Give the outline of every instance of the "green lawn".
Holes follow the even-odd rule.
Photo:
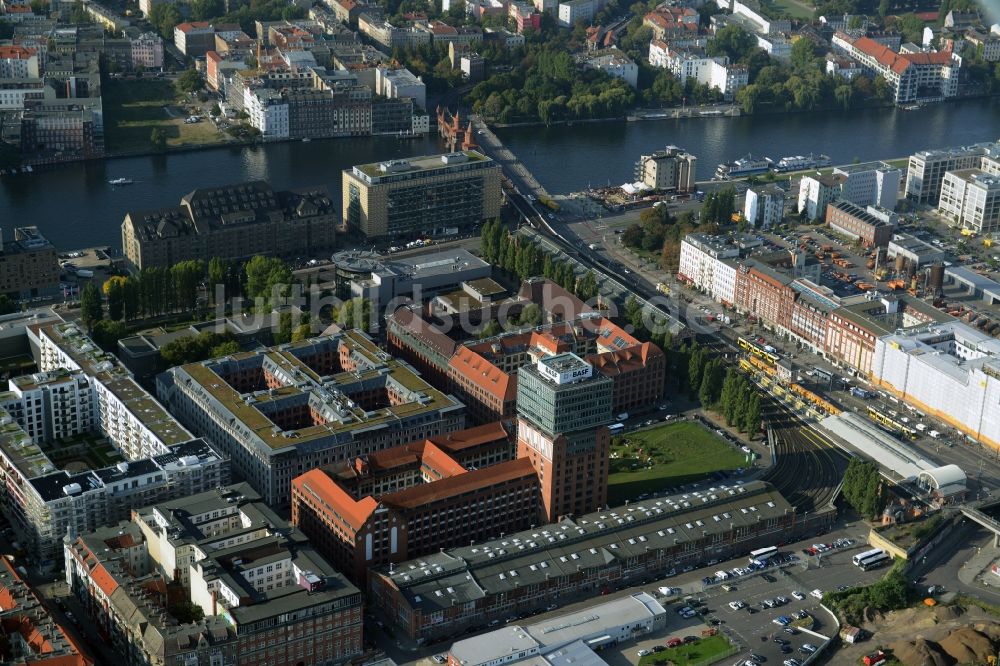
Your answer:
[[[230,140],[207,118],[198,123],[185,124],[184,119],[190,114],[184,99],[179,99],[171,81],[158,79],[110,79],[105,83],[102,92],[105,121],[106,144],[110,152],[151,151],[150,135],[153,128],[160,127],[167,135],[167,145],[171,147],[199,144],[224,142]]]
[[[697,480],[719,470],[732,470],[746,465],[746,456],[697,422],[679,422],[628,434],[614,440],[623,442],[618,445],[613,444],[609,478],[608,503],[613,506],[646,493],[657,492],[670,487]]]
[[[639,666],[651,666],[670,663],[676,666],[686,666],[690,664],[708,664],[734,653],[734,648],[727,638],[721,634],[716,635],[691,643],[668,649],[640,658]]]
[[[814,17],[814,11],[806,6],[791,0],[765,0],[763,4],[770,16],[776,16],[786,14],[795,19],[812,20]]]

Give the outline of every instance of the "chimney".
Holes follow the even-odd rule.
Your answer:
[[[217,607],[217,597],[218,593],[215,589],[211,592],[212,614],[214,616],[218,614]]]

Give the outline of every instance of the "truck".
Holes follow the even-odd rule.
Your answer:
[[[763,347],[764,351],[768,352],[769,353],[776,353],[777,349],[774,347],[770,345],[764,345]]]
[[[669,285],[663,282],[658,282],[656,286],[657,291],[662,294],[669,295],[671,292]]]
[[[866,399],[870,397],[868,391],[862,388],[856,386],[851,388],[850,394],[861,399]]]

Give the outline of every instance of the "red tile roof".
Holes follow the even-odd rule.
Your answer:
[[[516,393],[516,383],[509,375],[479,354],[465,346],[459,346],[449,361],[449,366],[461,375],[490,394],[504,401],[514,400]]]
[[[881,64],[891,69],[898,74],[902,74],[910,65],[936,65],[940,66],[947,65],[951,62],[951,51],[942,51],[930,53],[912,53],[900,54],[893,51],[887,47],[867,37],[862,37],[853,41],[853,46],[862,52],[874,58]]]
[[[175,28],[183,33],[186,33],[194,29],[208,28],[211,25],[207,22],[201,21],[203,22],[185,22],[177,25]]]
[[[37,53],[36,49],[20,46],[0,46],[0,59],[19,60],[24,60],[29,59]]]
[[[516,479],[535,476],[534,467],[527,457],[513,460],[469,472],[430,483],[417,485],[382,497],[382,504],[402,509],[415,509],[446,498],[474,491]]]
[[[501,420],[479,426],[430,438],[429,442],[446,451],[455,452],[497,440],[508,438],[509,434],[503,425]]]
[[[119,586],[117,582],[106,569],[103,564],[100,564],[91,571],[91,578],[101,591],[109,598]]]
[[[357,501],[321,469],[313,469],[293,479],[292,484],[296,487],[305,495],[313,494],[334,511],[355,530],[360,530],[367,521],[378,505],[375,499],[370,496]]]

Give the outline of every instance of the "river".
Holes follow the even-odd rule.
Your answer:
[[[933,105],[914,111],[877,109],[847,113],[825,113],[602,123],[577,123],[572,126],[509,128],[496,132],[551,193],[566,193],[593,185],[620,184],[632,179],[633,166],[639,155],[675,143],[698,157],[698,179],[710,179],[716,165],[751,152],[777,158],[793,154],[826,153],[837,163],[906,156],[918,150],[1000,139],[1000,100],[975,100],[958,103]],[[126,212],[178,204],[183,195],[196,188],[259,179],[268,180],[278,189],[325,184],[340,203],[341,170],[355,164],[441,151],[436,134],[420,139],[385,137],[278,143],[254,147],[229,147],[200,151],[63,165],[29,175],[0,178],[0,224],[7,239],[15,226],[35,224],[61,250],[101,245],[120,246],[120,225]],[[121,176],[135,179],[134,185],[111,187],[107,181]]]

